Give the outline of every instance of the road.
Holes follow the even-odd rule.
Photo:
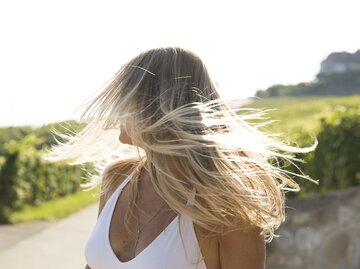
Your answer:
[[[94,204],[62,220],[58,221],[39,222],[31,224],[11,225],[0,225],[0,268],[13,269],[41,269],[45,268],[60,269],[69,268],[80,269],[84,269],[86,264],[84,254],[85,243],[93,228],[96,222],[97,217],[98,205]]]

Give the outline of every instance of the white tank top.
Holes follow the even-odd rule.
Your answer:
[[[188,269],[206,269],[206,268],[196,236],[192,220],[188,217],[184,215],[177,215],[169,225],[143,250],[131,260],[124,262],[120,261],[112,249],[109,238],[109,234],[110,224],[117,200],[123,188],[129,181],[131,177],[129,175],[113,193],[107,201],[98,218],[96,224],[85,245],[85,256],[88,266],[93,269]],[[193,188],[193,199],[196,190]],[[187,203],[188,206],[192,204],[190,200]]]

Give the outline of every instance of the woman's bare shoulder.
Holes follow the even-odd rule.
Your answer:
[[[105,170],[102,177],[101,186],[101,193],[99,201],[99,205],[98,216],[99,216],[108,199],[110,198],[113,193],[122,182],[130,175],[133,170],[133,167],[128,165],[118,164],[112,164],[106,169]]]
[[[201,252],[204,258],[205,263],[207,268],[209,269],[213,269],[220,268],[219,250],[218,237],[219,236],[210,236],[210,232],[206,229],[197,224],[193,223],[194,229]]]
[[[266,250],[265,241],[260,229],[257,227],[253,226],[246,230],[240,229],[231,232],[208,237],[209,231],[198,225],[194,224],[195,233],[196,233],[202,253],[205,254],[205,262],[208,268],[220,268],[227,269],[244,268],[265,269],[265,264]]]
[[[253,226],[252,228],[245,231],[240,229],[220,236],[219,239],[219,253],[221,268],[226,269],[244,268],[265,269],[266,245],[264,237],[261,233],[260,228]]]
[[[101,184],[101,193],[99,201],[98,217],[99,216],[101,212],[107,201],[111,196],[116,189],[123,181],[126,177],[124,176],[119,176],[118,180],[117,181],[109,182],[107,186],[105,187],[103,187],[107,184],[106,181],[108,179],[103,179],[102,183]]]

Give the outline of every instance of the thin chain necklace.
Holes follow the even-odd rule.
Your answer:
[[[146,227],[146,225],[150,223],[162,210],[167,204],[166,205],[166,201],[163,201],[163,202],[160,207],[152,217],[141,227],[140,228],[139,215],[138,210],[136,210],[137,220],[137,234],[136,239],[134,245],[134,252],[136,252],[136,248],[138,244],[139,239],[141,231]],[[140,192],[140,189],[139,190]]]
[[[137,219],[138,220],[137,223],[138,228],[137,231],[137,236],[134,245],[134,252],[136,252],[136,248],[138,243],[141,231],[143,230],[145,226],[151,222],[162,210],[166,205],[166,204],[165,200],[162,204],[162,205],[152,217],[141,227],[140,228],[139,221],[139,216],[138,211],[136,211]]]

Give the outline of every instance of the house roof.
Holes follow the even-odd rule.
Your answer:
[[[342,52],[335,52],[330,54],[323,62],[324,63],[359,63],[360,65],[360,50],[358,50],[354,53]]]

